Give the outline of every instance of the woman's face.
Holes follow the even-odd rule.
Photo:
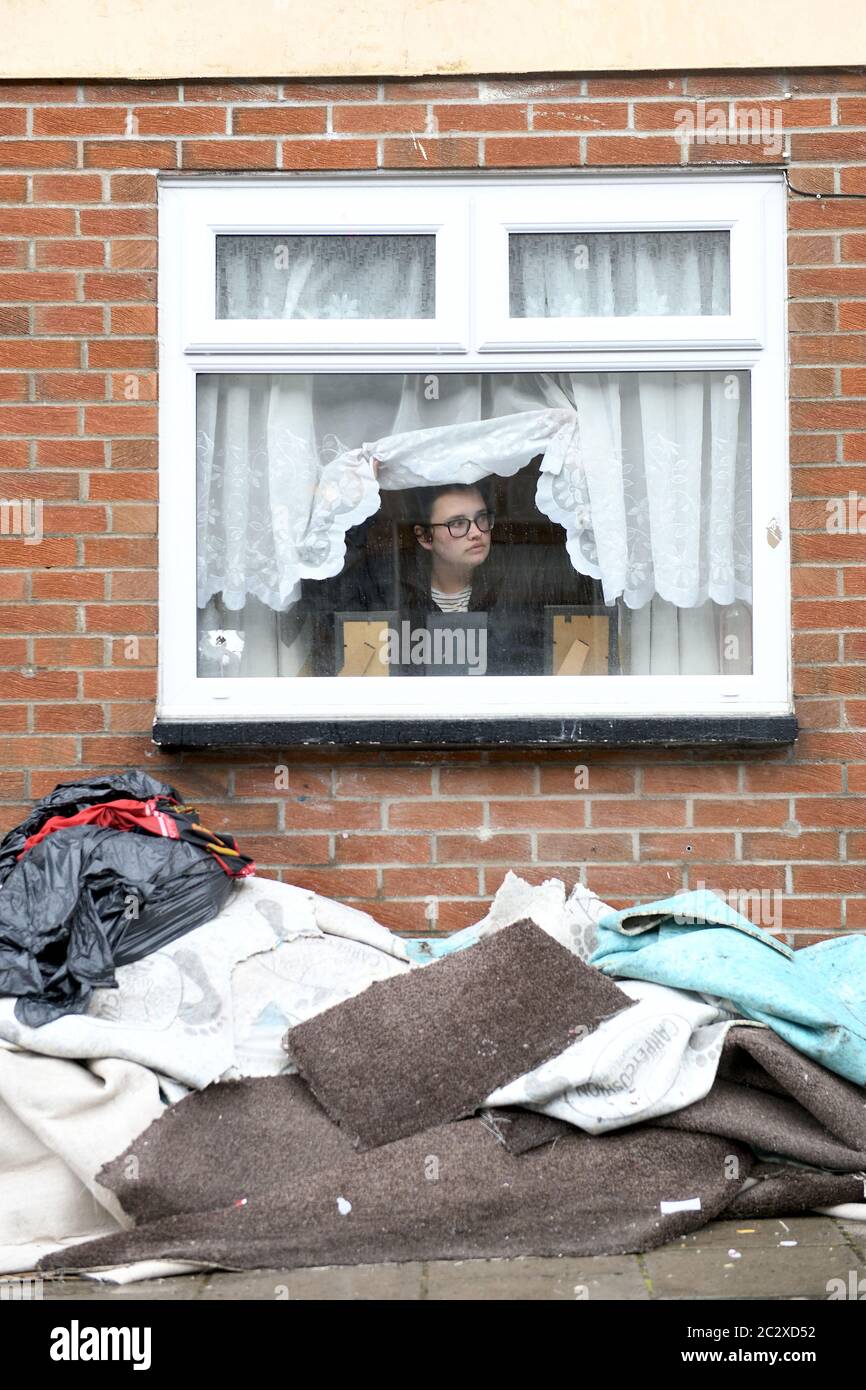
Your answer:
[[[427,539],[422,526],[415,526],[415,533],[420,545],[443,564],[468,568],[477,567],[487,559],[491,543],[491,533],[481,531],[473,519],[468,534],[460,538],[452,537],[446,525],[440,524],[462,517],[474,519],[478,513],[487,510],[483,496],[477,488],[468,491],[458,490],[441,494],[434,501],[430,518],[432,539]]]

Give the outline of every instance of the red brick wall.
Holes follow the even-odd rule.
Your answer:
[[[819,73],[370,82],[0,83],[0,496],[44,498],[44,541],[37,547],[0,535],[0,818],[4,829],[19,819],[28,801],[80,772],[139,764],[197,798],[210,824],[235,830],[266,872],[354,902],[399,930],[430,931],[424,898],[436,895],[440,930],[476,921],[509,866],[533,880],[580,878],[617,905],[695,885],[783,894],[782,931],[800,945],[825,931],[866,927],[866,536],[828,534],[826,500],[866,488],[866,200],[789,198],[792,502],[795,690],[802,733],[795,749],[770,752],[530,753],[163,754],[150,743],[156,634],[156,171],[667,165],[778,161],[755,144],[680,146],[673,114],[700,100],[780,110],[790,142],[790,181],[807,192],[866,194],[866,76],[861,72]],[[275,791],[274,767],[289,766],[289,790]],[[589,790],[574,791],[574,766],[588,767]],[[128,636],[139,637],[138,658],[128,659]]]

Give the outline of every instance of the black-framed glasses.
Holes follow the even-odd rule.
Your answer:
[[[495,522],[495,513],[491,510],[484,510],[477,512],[472,519],[464,516],[456,517],[441,523],[427,523],[427,530],[437,526],[446,526],[452,538],[463,538],[468,534],[473,522],[483,534],[493,530]]]

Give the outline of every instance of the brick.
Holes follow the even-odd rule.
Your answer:
[[[275,107],[242,107],[234,110],[232,120],[233,133],[237,135],[295,135],[325,133],[326,129],[327,108],[310,106],[279,106]],[[340,129],[335,123],[334,130]]]
[[[534,789],[534,768],[503,765],[496,767],[443,767],[440,772],[439,787],[441,795],[465,797],[525,795],[531,794]]]
[[[99,639],[83,637],[64,638],[60,637],[35,638],[33,656],[38,667],[51,667],[55,666],[65,669],[71,667],[101,666],[104,658],[104,643]]]
[[[823,160],[829,162],[862,162],[866,156],[866,131],[849,131],[819,132],[804,134],[792,134],[791,139],[791,157],[793,161],[812,160]]]
[[[15,203],[25,201],[27,197],[27,177],[23,175],[0,175],[0,203],[5,202]]]
[[[355,769],[338,768],[335,781],[335,793],[337,797],[365,797],[394,796],[402,798],[409,796],[429,796],[432,790],[432,775],[430,771],[412,766],[407,768],[383,768]]]
[[[133,704],[113,703],[107,706],[106,726],[113,733],[140,734],[151,728],[153,720],[153,702],[140,701]]]
[[[83,678],[83,694],[86,699],[95,700],[134,699],[150,699],[156,694],[156,672],[152,670],[122,670],[110,669],[85,672]]]
[[[177,164],[175,144],[170,142],[135,140],[103,140],[83,142],[83,160],[85,168],[112,169],[155,168],[174,168]]]
[[[23,269],[27,267],[29,256],[29,245],[25,242],[1,241],[0,246],[0,269]]]
[[[661,165],[680,165],[680,143],[674,137],[650,136],[625,136],[621,137],[590,137],[587,141],[587,164],[592,166]]]
[[[28,707],[24,705],[15,705],[0,703],[0,732],[9,733],[27,733],[28,721]]]
[[[13,664],[23,664],[27,659],[27,641],[23,638],[17,638],[1,637],[0,642],[0,667],[7,667]],[[0,773],[0,785],[2,785],[2,773]]]
[[[677,868],[658,866],[632,865],[621,867],[588,864],[586,870],[587,886],[605,900],[612,893],[624,893],[634,898],[650,895],[661,899],[679,891],[682,885],[682,871]]]
[[[483,862],[515,863],[531,858],[531,843],[529,835],[491,834],[485,830],[482,836],[478,831],[470,835],[458,835],[440,834],[436,836],[436,863],[441,864],[476,864]]]
[[[80,213],[80,226],[82,235],[100,237],[131,236],[155,236],[157,232],[157,218],[155,208],[101,208],[95,209],[83,209]]]
[[[75,608],[69,605],[53,605],[45,603],[18,606],[9,604],[3,608],[3,625],[9,632],[75,632]]]
[[[74,341],[33,339],[22,343],[0,341],[0,368],[28,368],[61,367],[74,368],[79,366],[81,361],[81,344]]]
[[[144,203],[155,204],[157,196],[156,175],[144,173],[125,173],[112,176],[110,180],[110,194],[112,202],[129,203]]]
[[[160,135],[175,136],[222,134],[227,133],[227,110],[225,106],[179,106],[149,106],[135,107],[132,113],[136,134],[142,136]]]
[[[759,800],[754,798],[735,800],[720,799],[716,801],[695,800],[693,810],[694,825],[698,827],[729,826],[779,827],[788,820],[788,800]]]
[[[111,307],[111,332],[119,335],[130,334],[151,334],[156,332],[156,305],[121,305]]]
[[[376,140],[337,140],[331,139],[319,141],[299,138],[283,141],[281,145],[281,159],[283,169],[313,170],[323,169],[376,168],[378,160],[378,150]]]
[[[210,141],[184,140],[181,147],[181,168],[186,169],[275,169],[277,165],[277,146],[273,140],[253,140],[226,139]]]
[[[100,306],[64,306],[56,307],[35,308],[35,331],[40,334],[59,334],[86,335],[104,332],[104,312]]]
[[[284,881],[327,897],[339,900],[352,899],[374,899],[377,894],[377,874],[375,869],[330,868],[304,869],[293,868],[286,873]]]
[[[77,700],[74,704],[46,705],[37,705],[34,709],[34,726],[37,733],[68,733],[81,734],[101,731],[105,725],[105,718],[102,706],[85,704]]]
[[[414,79],[401,81],[393,80],[384,82],[384,100],[391,101],[475,101],[479,94],[479,84],[476,80],[456,78],[443,78],[435,80]],[[371,83],[366,99],[375,99],[377,93]],[[327,100],[346,100],[345,96],[335,96]],[[353,92],[351,100],[361,99]]]
[[[478,104],[451,104],[433,106],[433,129],[441,133],[456,132],[527,131],[528,127],[528,107],[524,104],[506,104],[502,103]],[[419,124],[411,128],[423,130],[426,126]],[[425,107],[417,110],[425,112]],[[392,129],[401,129],[395,125]]]
[[[23,273],[3,272],[0,276],[0,298],[4,303],[57,301],[74,299],[76,294],[76,279],[74,275],[68,274],[28,271]]]
[[[643,791],[654,795],[672,793],[685,795],[733,792],[739,790],[738,770],[736,766],[724,766],[710,767],[702,765],[691,767],[666,767],[646,768],[643,773]]]
[[[11,572],[0,572],[0,601],[16,601],[28,598],[28,577],[27,573]]]
[[[663,96],[680,93],[683,89],[683,78],[676,76],[650,76],[643,73],[634,76],[622,75],[607,77],[589,77],[587,84],[587,94],[592,97],[622,97],[639,99],[644,97]]]
[[[3,673],[2,682],[3,698],[24,701],[61,700],[75,700],[78,690],[78,677],[73,671],[48,672],[37,669],[33,675],[27,676],[20,672],[11,671]]]
[[[238,770],[235,774],[235,796],[276,796],[282,799],[289,797],[330,797],[331,787],[330,772],[321,772],[304,767],[286,766],[275,759],[275,766],[266,768]]]
[[[81,373],[65,372],[56,374],[38,373],[34,379],[34,393],[36,401],[54,401],[104,400],[106,395],[105,377],[92,373]]]
[[[246,835],[243,845],[245,852],[262,865],[328,865],[328,835]]]
[[[136,273],[123,271],[86,274],[84,280],[84,293],[87,298],[108,301],[153,300],[156,293],[156,275],[149,273]]]
[[[122,135],[127,133],[127,112],[123,107],[96,107],[85,104],[78,104],[73,107],[57,107],[35,108],[33,112],[33,134],[57,136],[64,135],[78,137],[104,135]]]
[[[37,441],[37,459],[41,468],[69,467],[77,469],[87,467],[100,467],[104,463],[105,453],[105,446],[102,441],[76,439],[50,440]]]
[[[85,102],[112,102],[126,104],[145,101],[166,102],[179,100],[179,88],[177,82],[164,81],[148,82],[128,81],[130,82],[102,82],[85,84],[83,93]]]
[[[135,338],[125,339],[114,338],[109,340],[94,340],[88,343],[88,364],[93,369],[99,368],[130,369],[151,368],[156,366],[156,346],[154,342]]]
[[[13,767],[33,768],[42,764],[53,766],[74,766],[76,761],[76,743],[73,737],[17,737],[9,740],[4,745],[4,762]]]
[[[489,78],[481,82],[480,95],[482,103],[501,101],[526,101],[540,99],[562,100],[584,94],[585,82],[580,78],[560,78],[555,76],[540,78],[521,75],[513,77]]]
[[[469,137],[455,136],[425,136],[409,140],[390,138],[384,140],[383,166],[391,168],[474,168],[480,164],[478,141]]]
[[[118,433],[133,434],[155,435],[157,430],[157,412],[155,408],[142,404],[91,406],[85,410],[85,433],[97,435],[102,434],[110,436]]]
[[[681,826],[685,824],[685,803],[680,801],[659,801],[644,798],[635,802],[626,802],[595,800],[590,803],[592,822],[593,827],[623,827],[628,826],[654,828]]]
[[[542,795],[591,795],[617,792],[628,795],[634,791],[635,777],[633,768],[610,766],[594,759],[590,753],[586,753],[587,762],[570,762],[565,767],[549,766],[540,770],[540,791]]]
[[[735,856],[735,840],[733,834],[709,834],[700,832],[684,831],[674,834],[666,834],[641,831],[639,835],[639,859],[691,861],[719,860],[723,862],[732,860]]]
[[[144,239],[124,240],[115,239],[110,243],[109,256],[112,269],[151,269],[157,266],[157,241]]]
[[[29,446],[28,441],[20,440],[0,440],[0,465],[3,469],[26,468],[29,461]]]
[[[0,409],[0,434],[21,434],[31,437],[37,433],[60,435],[72,435],[77,429],[77,411],[72,408],[23,404]]]
[[[479,870],[472,868],[456,868],[438,869],[432,878],[429,870],[387,868],[382,871],[382,890],[386,898],[427,898],[434,887],[436,899],[477,896],[479,891]]]
[[[89,202],[100,202],[102,198],[102,177],[98,174],[69,173],[37,175],[33,176],[33,199],[35,203],[70,203],[76,205]]]
[[[35,572],[32,577],[32,598],[37,599],[61,599],[70,601],[101,600],[105,598],[105,575],[99,572],[54,571]]]
[[[0,235],[45,236],[71,236],[75,234],[76,224],[74,209],[68,209],[33,207],[0,208]]]
[[[789,328],[791,333],[816,333],[836,328],[836,305],[829,301],[814,301],[816,302],[798,303],[794,302],[789,305]]]
[[[804,798],[797,798],[795,814],[797,820],[801,825],[810,827],[833,826],[843,829],[859,827],[866,827],[866,800],[856,795],[846,797]]]
[[[866,893],[866,865],[849,865],[838,864],[829,866],[795,865],[793,869],[794,893],[818,893],[825,892],[835,896],[841,893]]]
[[[495,829],[519,829],[534,830],[582,828],[587,824],[585,797],[574,791],[571,798],[541,799],[490,802],[489,809],[490,826]],[[623,822],[602,820],[594,822],[598,824],[619,824]],[[592,803],[596,806],[602,803]]]
[[[20,141],[4,140],[2,151],[2,163],[8,169],[19,167],[26,169],[48,168],[52,169],[75,168],[77,161],[77,147],[74,141],[24,139]]]
[[[431,837],[427,835],[386,835],[354,834],[350,832],[347,836],[338,834],[335,844],[335,855],[337,863],[351,863],[379,865],[397,863],[429,864],[431,860]]]
[[[387,811],[387,829],[436,830],[468,830],[478,818],[478,808],[461,803],[434,801],[390,802]]]
[[[156,630],[156,607],[152,605],[127,605],[112,604],[104,606],[91,604],[84,609],[86,630],[92,633],[122,633],[126,634],[151,633]]]
[[[285,825],[288,830],[321,830],[332,831],[355,830],[378,830],[382,828],[382,811],[377,803],[355,802],[293,797],[285,800]]]
[[[486,138],[484,144],[484,164],[490,166],[540,167],[545,165],[579,167],[582,162],[581,135],[537,135],[529,134],[524,136],[494,136]]]
[[[250,803],[240,804],[233,802],[218,805],[205,802],[197,802],[197,808],[202,824],[218,833],[226,832],[239,834],[243,832],[259,830],[276,830],[278,823],[278,808],[276,804],[258,803]]]
[[[771,860],[776,860],[786,864],[795,860],[838,860],[840,850],[838,834],[828,833],[800,833],[795,835],[755,832],[743,834],[743,859],[754,863]]]
[[[277,84],[261,82],[242,83],[214,82],[195,80],[186,80],[184,84],[183,98],[185,103],[199,102],[232,103],[240,101],[274,101],[278,99],[279,91]]]
[[[540,833],[537,838],[538,856],[539,861],[551,864],[578,865],[588,862],[610,861],[615,862],[634,862],[634,856],[631,836],[623,834],[603,834],[596,831],[562,833]]]

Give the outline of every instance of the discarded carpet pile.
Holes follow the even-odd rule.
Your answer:
[[[171,1106],[97,1175],[135,1227],[45,1256],[44,1270],[97,1269],[159,1259],[238,1270],[410,1260],[608,1254],[649,1250],[721,1216],[756,1217],[862,1200],[866,1129],[862,1089],[802,1055],[763,1025],[728,1018],[713,1044],[719,1048],[701,1095],[647,1124],[638,1100],[614,1132],[594,1133],[561,1118],[595,1104],[585,1083],[570,1089],[573,1062],[560,1078],[560,1118],[533,1113],[525,1083],[583,1049],[603,1067],[604,1054],[618,1055],[632,1015],[642,1019],[643,1005],[530,921],[519,921],[423,967],[380,980],[288,1029],[285,1048],[301,1074],[219,1081]],[[504,1108],[492,1100],[522,1080],[526,1109]],[[665,989],[667,1003],[690,997]],[[570,1096],[585,1092],[574,1112]]]

